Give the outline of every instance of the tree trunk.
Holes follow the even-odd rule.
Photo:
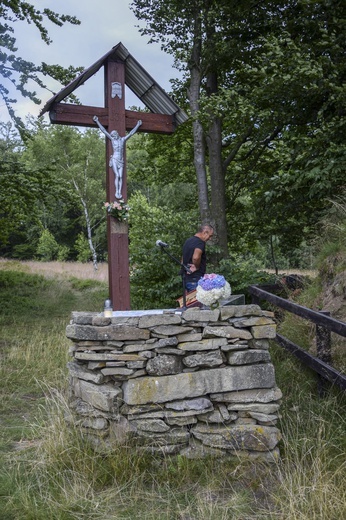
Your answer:
[[[200,216],[202,223],[208,223],[210,219],[210,212],[208,196],[208,192],[207,177],[205,159],[205,141],[203,128],[198,118],[200,89],[201,85],[201,73],[200,69],[201,55],[201,23],[199,13],[197,13],[195,19],[195,26],[194,31],[195,37],[192,51],[190,67],[190,74],[191,78],[190,85],[188,92],[191,113],[193,120],[194,158],[194,164],[197,178],[198,196]]]
[[[79,188],[75,180],[73,178],[73,183],[81,201],[83,207],[86,225],[89,248],[91,252],[93,261],[93,266],[95,271],[98,270],[97,254],[93,244],[92,237],[92,228],[88,210],[87,205],[83,197],[80,192]]]
[[[222,155],[222,143],[221,120],[218,116],[211,114],[208,134],[207,138],[207,142],[209,154],[209,166],[211,182],[211,207],[212,217],[215,224],[217,240],[218,245],[221,251],[221,257],[226,258],[228,255],[227,226],[226,215],[225,176],[224,175]],[[208,94],[217,93],[217,78],[216,73],[211,72],[208,76],[207,83]]]
[[[93,243],[92,239],[91,224],[87,208],[87,206],[82,198],[81,201],[83,205],[86,223],[87,231],[88,242],[90,250],[92,255],[93,263],[94,270],[97,271],[98,269],[97,254],[95,249]]]
[[[270,238],[270,251],[273,264],[273,268],[274,266],[276,276],[278,276],[278,267],[276,263],[274,247],[273,235],[271,235]]]
[[[207,140],[209,155],[209,163],[211,183],[211,206],[212,218],[215,224],[217,240],[218,245],[221,250],[221,257],[226,258],[228,255],[227,226],[226,215],[225,186],[224,175],[222,164],[221,149],[221,124],[220,119],[215,117],[211,123],[209,129],[209,134]]]

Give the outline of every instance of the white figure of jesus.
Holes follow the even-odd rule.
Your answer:
[[[109,134],[99,121],[98,117],[94,115],[93,119],[97,124],[100,129],[112,143],[113,151],[109,164],[112,168],[115,176],[115,197],[120,200],[122,197],[122,184],[123,180],[124,160],[124,156],[125,144],[128,139],[135,133],[142,124],[142,120],[139,120],[134,128],[124,137],[120,137],[117,131],[113,130]]]

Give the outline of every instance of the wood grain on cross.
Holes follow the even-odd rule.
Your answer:
[[[176,128],[176,122],[173,115],[139,112],[125,110],[125,63],[121,61],[110,61],[105,61],[105,107],[96,107],[59,103],[55,103],[50,110],[50,118],[52,123],[77,126],[98,127],[92,118],[96,115],[101,123],[109,132],[116,130],[120,136],[125,136],[127,131],[132,130],[139,119],[143,121],[138,131],[145,132],[167,134],[172,134]],[[130,310],[130,287],[128,237],[128,224],[117,220],[108,215],[107,231],[108,247],[109,295],[113,303],[114,310]],[[106,137],[106,191],[107,201],[115,201],[115,192],[114,173],[109,163],[109,159],[113,152],[111,142]],[[112,97],[112,90],[111,85],[115,82],[122,86],[122,97]],[[122,195],[125,201],[127,200],[126,163],[125,160],[123,178]]]

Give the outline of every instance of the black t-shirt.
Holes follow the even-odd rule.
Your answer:
[[[186,240],[183,246],[183,261],[184,265],[193,264],[192,259],[195,248],[202,250],[201,260],[199,269],[195,271],[195,272],[191,274],[187,274],[187,280],[194,281],[198,280],[204,276],[206,269],[206,265],[205,242],[197,236],[192,236]]]

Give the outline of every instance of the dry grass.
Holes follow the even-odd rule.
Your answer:
[[[95,274],[90,264],[47,262],[19,262],[0,259],[0,270],[15,270],[43,274],[49,278],[62,280],[41,292],[33,292],[34,297],[46,306],[48,301],[55,301],[51,319],[47,321],[39,312],[29,328],[27,315],[14,302],[12,311],[5,316],[14,316],[13,324],[7,317],[2,331],[3,345],[2,371],[0,379],[2,388],[0,427],[0,464],[4,469],[0,474],[0,518],[5,520],[87,520],[228,520],[338,520],[346,517],[345,409],[340,398],[331,396],[319,401],[309,392],[314,385],[296,362],[278,347],[272,351],[278,385],[284,394],[280,427],[284,437],[281,446],[282,458],[274,466],[250,465],[244,461],[218,460],[193,461],[179,457],[162,459],[148,456],[130,446],[117,449],[107,455],[92,451],[82,427],[68,421],[70,412],[66,396],[66,365],[69,343],[64,333],[68,312],[66,305],[77,291],[63,280],[69,277],[98,279],[102,269],[107,276],[107,265],[103,264]],[[82,308],[91,306],[93,291],[82,291]],[[68,298],[60,298],[59,291],[66,292]]]
[[[28,261],[16,261],[16,260],[0,258],[0,270],[4,269],[19,270],[29,273],[40,274],[48,278],[59,278],[75,277],[83,279],[90,279],[104,282],[108,282],[108,265],[106,262],[98,264],[98,271],[94,270],[92,263],[68,262],[62,262],[56,261],[46,262],[30,260]],[[316,270],[287,269],[278,271],[279,276],[283,275],[296,274],[315,278],[318,274]],[[275,270],[271,269],[262,269],[270,274],[275,274]]]
[[[278,274],[279,276],[283,275],[298,274],[296,275],[306,276],[311,278],[315,278],[318,274],[318,270],[311,270],[291,269],[286,269],[282,270],[278,270]],[[271,274],[275,274],[275,270],[273,269],[263,269],[263,272],[264,271]]]
[[[102,282],[108,282],[108,263],[99,263],[97,271],[94,270],[92,263],[66,262],[53,261],[49,262],[33,261],[19,261],[0,258],[0,270],[8,270],[23,271],[27,273],[40,274],[48,278],[65,278],[74,277],[82,279],[90,279]]]

